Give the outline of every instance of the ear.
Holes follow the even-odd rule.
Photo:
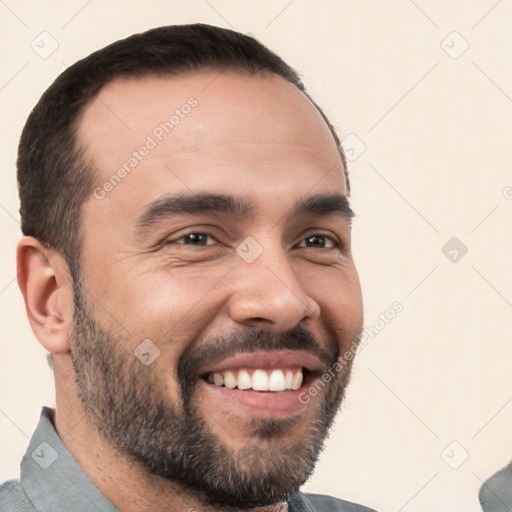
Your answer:
[[[17,248],[17,278],[19,286],[24,298],[27,315],[34,334],[45,349],[54,354],[69,352],[68,328],[71,324],[73,312],[73,292],[72,281],[67,264],[60,253],[47,247],[35,238],[25,236],[19,242]]]

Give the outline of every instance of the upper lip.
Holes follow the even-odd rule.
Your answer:
[[[318,357],[309,353],[294,351],[275,351],[273,352],[267,352],[245,353],[236,355],[204,367],[200,370],[200,375],[205,375],[211,373],[219,373],[227,370],[239,368],[265,369],[268,370],[286,367],[301,367],[313,372],[320,370],[322,367],[322,363]]]

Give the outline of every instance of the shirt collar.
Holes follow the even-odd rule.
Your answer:
[[[85,512],[117,512],[116,508],[105,497],[89,478],[62,442],[53,425],[54,409],[43,407],[38,425],[32,437],[27,450],[21,462],[20,482],[29,498],[38,510],[79,510]]]
[[[290,496],[287,501],[289,505],[289,512],[315,512],[315,510],[309,501],[306,497],[302,492],[298,491]]]

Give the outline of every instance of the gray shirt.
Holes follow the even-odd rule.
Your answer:
[[[512,509],[512,463],[494,475],[487,480],[480,489],[479,498],[481,504],[484,512],[510,512]]]
[[[0,485],[0,512],[119,512],[113,505],[97,488],[63,444],[53,426],[53,409],[43,407],[39,423],[32,437],[27,450],[22,460],[19,480],[10,480]],[[289,512],[375,512],[368,508],[330,497],[297,492],[288,498]]]

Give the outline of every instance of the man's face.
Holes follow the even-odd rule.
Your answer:
[[[300,486],[311,472],[348,380],[351,360],[335,364],[360,336],[362,319],[360,287],[350,248],[350,221],[343,199],[346,193],[342,164],[333,138],[318,112],[294,86],[277,76],[254,76],[208,71],[175,77],[120,80],[107,85],[86,109],[79,125],[79,138],[98,173],[98,189],[84,205],[82,226],[84,239],[71,349],[82,405],[100,432],[120,451],[132,457],[151,473],[166,477],[195,492],[201,492],[205,501],[244,508],[276,502]],[[320,392],[308,393],[313,383],[321,381]]]

